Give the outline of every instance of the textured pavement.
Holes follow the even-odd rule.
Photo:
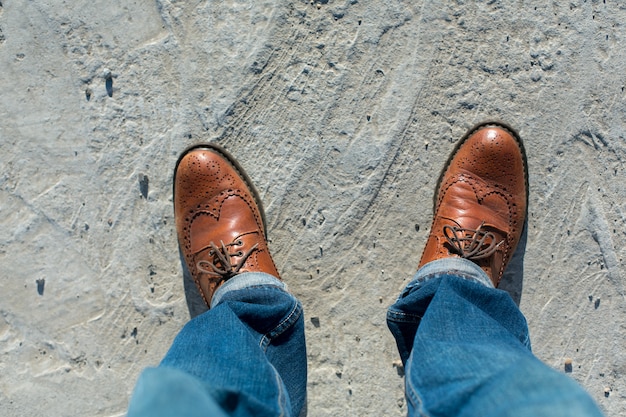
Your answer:
[[[385,311],[415,270],[430,227],[434,187],[440,170],[457,140],[477,121],[501,119],[519,130],[529,157],[531,195],[526,251],[504,283],[528,319],[535,354],[546,363],[580,381],[609,416],[619,416],[626,407],[626,302],[624,288],[626,245],[626,55],[626,6],[613,0],[556,2],[454,1],[266,1],[182,2],[173,0],[16,2],[1,0],[0,9],[0,412],[5,416],[123,416],[135,381],[142,368],[157,364],[195,307],[187,304],[173,221],[171,182],[176,157],[187,145],[210,140],[226,146],[241,162],[259,189],[266,209],[271,248],[280,272],[305,307],[309,369],[309,416],[405,416],[402,372],[393,363],[399,359],[385,321]]]

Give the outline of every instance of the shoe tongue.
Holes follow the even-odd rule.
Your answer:
[[[209,214],[205,215],[200,215],[195,218],[191,226],[191,252],[196,253],[208,247],[211,241],[212,242],[219,247],[222,240],[225,244],[232,242],[240,233],[220,224]]]
[[[506,199],[502,196],[496,193],[492,193],[483,195],[478,191],[463,182],[455,184],[453,191],[453,195],[449,196],[447,203],[441,211],[440,215],[451,220],[462,228],[477,230],[483,224],[482,228],[499,234],[503,239],[510,231],[510,227],[509,223],[510,215]]]
[[[464,229],[477,230],[494,233],[498,239],[497,240],[505,239],[509,231],[509,224],[498,216],[482,216],[478,217],[458,216],[452,221],[460,227]],[[479,213],[470,213],[473,215]]]

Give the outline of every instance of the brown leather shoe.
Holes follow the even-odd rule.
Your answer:
[[[265,219],[260,199],[250,180],[241,167],[223,148],[213,144],[204,144],[192,147],[183,152],[177,163],[174,176],[174,208],[177,233],[180,247],[188,268],[205,302],[209,306],[215,290],[225,281],[238,274],[245,272],[264,272],[279,278],[278,272],[268,249],[265,232]]]
[[[435,203],[434,216],[430,234],[420,262],[420,267],[433,260],[448,257],[461,257],[473,261],[483,269],[497,288],[504,271],[519,241],[526,216],[528,192],[527,164],[523,146],[519,137],[510,127],[497,123],[480,124],[468,132],[457,146],[440,178]]]

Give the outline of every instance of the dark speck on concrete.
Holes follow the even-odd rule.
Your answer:
[[[43,278],[36,280],[37,287],[37,291],[40,296],[43,296],[44,293],[45,279]]]

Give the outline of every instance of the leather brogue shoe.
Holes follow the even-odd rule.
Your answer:
[[[259,196],[244,171],[231,155],[222,148],[213,144],[203,144],[189,148],[182,154],[177,163],[174,176],[174,206],[176,227],[180,248],[187,266],[205,302],[209,307],[214,292],[222,283],[236,275],[245,272],[264,272],[280,278],[267,246],[264,212]]]
[[[440,178],[435,201],[434,216],[429,237],[420,262],[420,267],[431,261],[447,257],[462,257],[474,262],[485,271],[497,288],[505,269],[520,239],[526,216],[528,195],[527,163],[523,146],[519,136],[510,127],[497,123],[485,123],[478,126],[468,132],[457,146]]]

